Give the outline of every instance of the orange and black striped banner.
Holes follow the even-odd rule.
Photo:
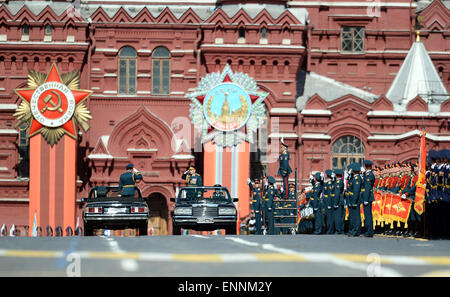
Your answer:
[[[246,180],[249,178],[250,168],[250,144],[247,142],[242,142],[238,145],[231,148],[224,148],[217,146],[213,141],[204,144],[204,164],[203,181],[205,186],[212,186],[215,184],[220,184],[223,186],[227,187],[230,193],[233,198],[239,198],[239,215],[242,218],[248,215],[250,211],[249,207],[250,203],[250,191]]]
[[[76,171],[76,140],[66,135],[62,137],[58,144],[51,146],[47,143],[41,135],[38,134],[30,138],[30,178],[29,201],[29,227],[33,226],[35,212],[37,215],[37,227],[41,227],[43,231],[48,225],[54,230],[59,226],[65,231],[67,227],[75,228]]]
[[[426,180],[425,176],[426,170],[426,142],[425,135],[426,135],[425,131],[422,131],[420,146],[419,165],[419,176],[418,180],[416,184],[416,189],[414,206],[414,210],[420,215],[424,212],[424,208]]]

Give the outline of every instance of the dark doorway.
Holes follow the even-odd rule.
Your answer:
[[[151,235],[168,235],[168,217],[169,215],[167,201],[163,195],[159,193],[153,193],[148,196],[149,200],[148,202],[150,214],[150,218],[148,223],[148,227],[151,231]],[[149,233],[150,236],[150,230]]]

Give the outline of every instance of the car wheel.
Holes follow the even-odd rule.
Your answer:
[[[232,224],[234,225],[228,226],[226,227],[225,231],[226,235],[236,235],[236,224]]]
[[[90,226],[87,224],[85,224],[84,227],[84,236],[93,236],[93,231],[94,229]]]
[[[175,235],[181,235],[181,227],[180,227],[174,223],[172,225],[172,234]]]

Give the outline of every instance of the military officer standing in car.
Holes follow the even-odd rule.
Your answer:
[[[283,186],[283,199],[288,199],[288,183],[289,175],[292,171],[292,170],[289,165],[290,156],[288,150],[288,145],[285,143],[283,137],[281,140],[281,153],[279,157],[279,165],[278,174],[282,176]]]
[[[135,169],[133,164],[128,164],[126,167],[126,172],[120,175],[119,181],[118,194],[122,197],[134,197],[135,191],[135,185],[136,181],[141,180],[143,179],[142,175],[139,171]]]
[[[365,237],[373,237],[374,233],[373,228],[372,203],[375,201],[373,192],[373,188],[375,181],[375,177],[372,171],[373,162],[369,160],[364,160],[365,171],[363,175],[363,185],[361,191],[361,196],[363,204],[364,215]]]
[[[261,234],[262,220],[262,215],[261,211],[262,207],[262,200],[263,190],[261,184],[260,178],[256,178],[254,181],[255,186],[253,186],[251,181],[249,177],[248,181],[248,184],[252,193],[252,200],[250,206],[251,211],[254,213],[255,223],[255,234]]]
[[[194,166],[190,166],[187,171],[183,172],[182,179],[186,180],[187,186],[188,187],[199,187],[203,186],[203,183],[202,178],[197,172],[196,174],[196,170]],[[195,199],[197,193],[201,193],[194,189],[190,189],[192,190],[187,190],[186,193],[188,199]]]

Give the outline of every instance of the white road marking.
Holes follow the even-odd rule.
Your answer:
[[[121,266],[124,271],[130,272],[134,272],[138,270],[139,266],[137,261],[133,259],[128,259],[126,258],[121,260]],[[107,240],[110,247],[113,253],[120,255],[126,255],[127,253],[120,248],[118,242],[114,239],[111,237],[103,237]]]
[[[430,265],[425,260],[416,258],[415,257],[405,256],[382,256],[382,259],[387,259],[387,260],[392,262],[392,264],[401,265],[410,265],[417,266]]]
[[[364,263],[356,263],[356,262],[339,258],[334,255],[330,253],[318,253],[298,252],[293,250],[277,247],[271,244],[263,244],[261,248],[268,250],[284,254],[292,255],[296,255],[302,258],[304,258],[309,262],[315,262],[330,263],[339,266],[341,266],[356,270],[367,271],[368,267],[371,263],[366,264]],[[403,275],[394,270],[390,268],[386,268],[379,265],[378,269],[379,275],[377,276],[392,277],[394,276],[399,277]]]
[[[223,261],[226,262],[234,263],[251,262],[257,262],[259,261],[257,257],[255,255],[249,254],[240,253],[236,253],[234,254],[222,254],[220,255]]]
[[[338,254],[324,253],[298,252],[293,250],[277,247],[271,244],[265,244],[261,245],[262,248],[273,253],[208,253],[191,254],[148,252],[126,252],[120,249],[117,242],[111,244],[111,252],[99,251],[74,251],[83,259],[97,259],[145,261],[167,261],[172,262],[183,261],[188,258],[190,261],[204,257],[208,258],[207,262],[215,262],[219,261],[230,262],[255,262],[262,258],[266,261],[277,261],[277,254],[297,256],[291,258],[298,262],[322,263],[331,262],[340,265],[346,265],[350,262],[355,263],[362,263],[365,268],[370,261],[366,259],[367,255],[359,254]],[[386,262],[385,265],[420,266],[450,266],[450,257],[431,256],[424,259],[419,257],[395,255],[395,256],[380,255],[381,263]],[[16,250],[0,249],[0,257],[19,258],[65,258],[66,255],[64,251],[34,250]],[[436,259],[444,258],[444,263],[436,262]]]
[[[261,244],[254,242],[252,242],[245,240],[242,239],[237,237],[225,237],[225,239],[233,241],[237,243],[249,246],[258,246]]]
[[[190,236],[198,238],[209,239],[209,237],[201,235],[191,234],[193,235],[188,235]]]

